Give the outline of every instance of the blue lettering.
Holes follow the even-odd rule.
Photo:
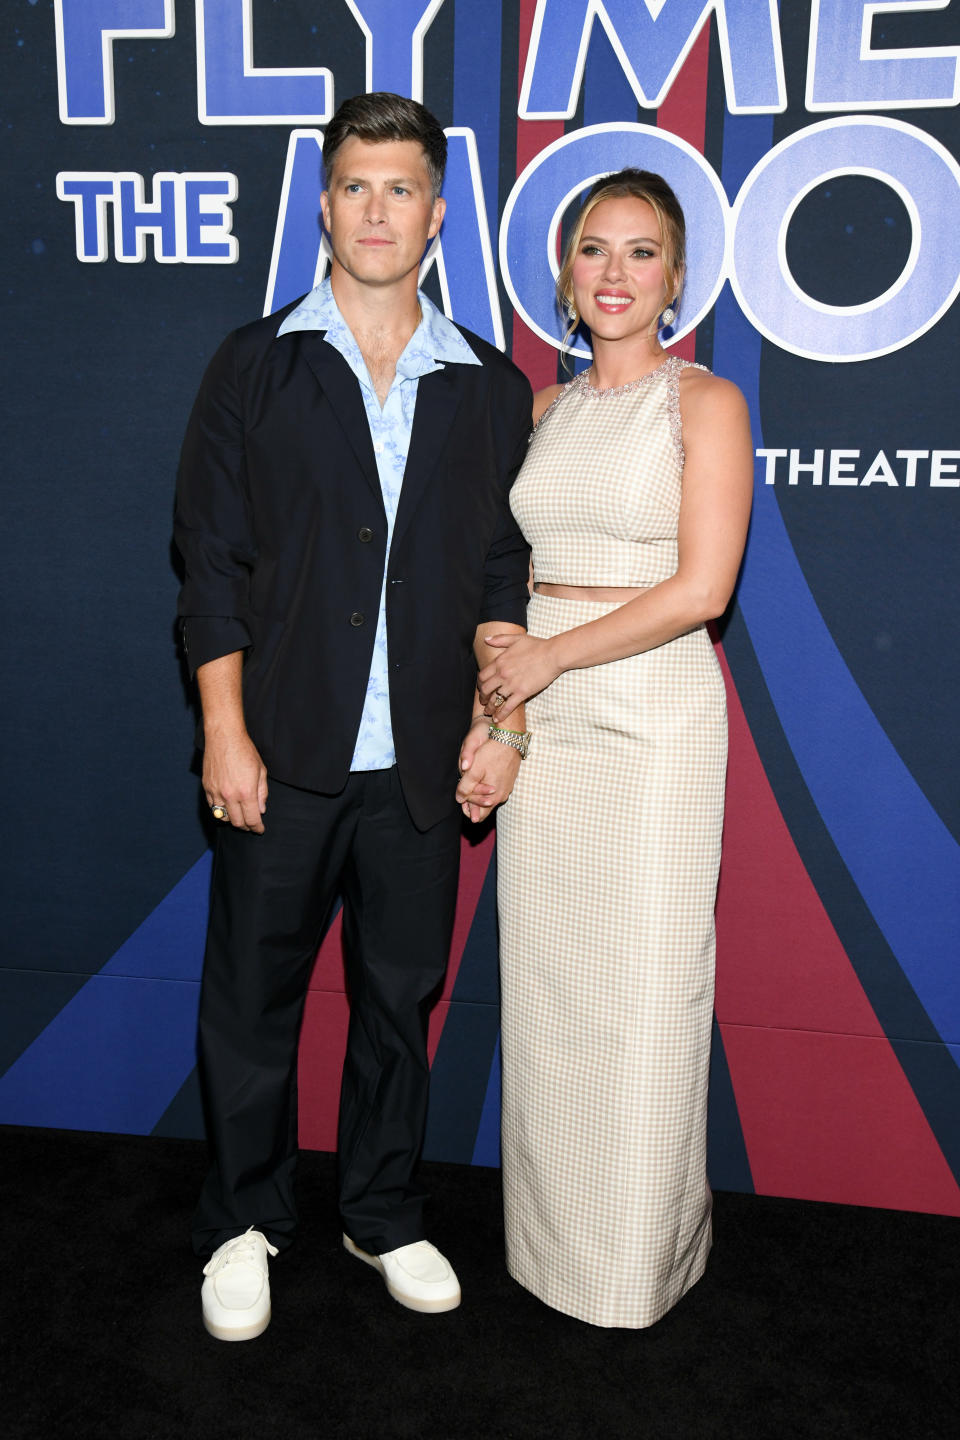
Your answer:
[[[176,199],[174,177],[168,174],[154,176],[153,201],[147,205],[144,198],[144,184],[141,175],[120,177],[118,186],[119,222],[117,229],[117,259],[131,263],[142,263],[146,257],[146,233],[153,234],[155,243],[155,258],[163,263],[177,260]]]
[[[263,312],[269,314],[312,289],[325,274],[328,257],[320,216],[319,197],[325,186],[322,153],[323,134],[320,130],[298,129],[290,134]]]
[[[435,257],[438,267],[445,313],[501,349],[506,347],[497,288],[496,275],[486,215],[476,138],[469,128],[450,128],[446,132],[448,139],[448,161],[443,193],[448,206],[440,235],[431,247],[421,274],[421,280]]]
[[[748,176],[733,208],[734,236],[731,283],[740,306],[756,329],[783,349],[805,357],[829,361],[859,361],[890,353],[912,343],[938,320],[960,292],[955,240],[960,228],[960,163],[941,145],[926,133],[893,118],[828,119],[790,136],[765,155]],[[816,184],[843,174],[863,174],[884,182],[897,192],[912,217],[912,246],[902,274],[885,293],[863,304],[833,307],[802,292],[788,269],[785,243],[789,220],[800,201]]]
[[[702,156],[682,139],[655,127],[626,122],[595,125],[562,137],[540,153],[517,180],[504,210],[500,238],[500,268],[511,300],[527,325],[546,341],[559,349],[562,330],[555,294],[557,233],[566,207],[597,177],[630,164],[663,174],[676,191],[685,212],[690,239],[687,274],[676,338],[690,331],[711,308],[723,284],[727,202],[715,173]],[[590,351],[578,343],[573,353],[589,357]]]
[[[921,106],[950,106],[960,101],[960,47],[873,50],[871,30],[879,12],[945,9],[950,0],[907,0],[879,5],[868,0],[812,0],[811,33],[805,107],[811,111],[898,110]]]
[[[105,261],[108,255],[106,221],[106,208],[108,203],[112,203],[114,194],[114,178],[113,174],[82,172],[62,172],[57,175],[57,196],[62,200],[71,201],[75,208],[77,258],[83,262],[92,263]]]
[[[198,110],[200,121],[207,125],[325,123],[333,112],[333,76],[328,68],[255,69],[253,59],[252,0],[197,0]]]
[[[781,112],[786,106],[784,74],[775,0],[666,0],[655,10],[650,0],[538,0],[522,87],[518,114],[523,119],[569,118],[574,116],[582,85],[584,68],[594,17],[600,20],[640,105],[654,109],[662,103],[693,44],[712,11],[716,10],[729,109],[734,113]]]
[[[423,101],[423,44],[425,35],[444,0],[347,0],[347,4],[364,33],[366,41],[366,92],[387,91]]]
[[[231,173],[159,173],[153,177],[153,200],[146,203],[144,177],[132,172],[61,172],[57,177],[57,197],[75,205],[77,259],[87,262],[105,261],[108,254],[107,206],[112,207],[115,259],[127,263],[142,263],[146,258],[146,235],[154,236],[154,258],[161,263],[233,263],[238,257],[238,241],[231,235],[232,215],[228,204],[237,197],[237,177]],[[211,229],[220,232],[217,239],[205,233]]]
[[[117,38],[170,38],[174,33],[173,0],[55,0],[55,23],[60,119],[63,124],[104,125],[115,123],[113,40]]]
[[[444,194],[449,206],[439,239],[430,247],[421,270],[421,279],[435,261],[438,267],[445,312],[502,349],[505,345],[489,231],[487,224],[475,137],[470,129],[447,130],[449,150]],[[263,314],[269,314],[313,288],[325,273],[330,252],[319,221],[319,196],[325,184],[322,163],[322,131],[296,129],[290,137]]]
[[[237,198],[237,178],[232,175],[184,175],[183,180],[184,247],[186,252],[185,258],[193,263],[231,263],[237,259],[238,243],[230,233],[232,215],[228,204]],[[205,237],[206,230],[219,230],[225,238],[216,240]],[[200,209],[203,202],[213,203],[213,209]]]

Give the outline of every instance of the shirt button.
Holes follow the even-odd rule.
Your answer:
[[[376,441],[373,446],[375,454],[379,455],[383,453],[384,447],[384,443],[381,441]]]
[[[365,615],[361,612],[357,611],[352,613],[349,620],[350,625],[356,628],[362,626],[365,621]]]
[[[358,540],[363,543],[369,543],[373,538],[373,532],[371,528],[364,526],[359,529],[357,533]]]

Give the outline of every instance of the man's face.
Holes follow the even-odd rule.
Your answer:
[[[445,207],[443,199],[433,199],[429,172],[422,147],[416,141],[392,141],[373,143],[351,136],[337,151],[326,191],[321,196],[321,209],[336,263],[360,284],[389,287],[417,270],[426,247],[439,230]]]

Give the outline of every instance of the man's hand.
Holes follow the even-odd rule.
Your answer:
[[[485,738],[488,722],[481,716],[482,725],[474,722],[461,751],[461,778],[457,788],[456,798],[467,818],[474,823],[484,820],[496,806],[506,801],[512,791],[521,761],[519,753],[513,748],[495,740]]]
[[[476,714],[473,719],[462,744],[458,764],[460,779],[457,789],[457,800],[467,817],[473,821],[478,821],[490,813],[495,786],[473,773],[474,760],[478,752],[487,741],[489,722],[484,714]],[[470,804],[466,803],[467,794],[472,797]]]
[[[268,789],[266,768],[245,727],[242,700],[242,652],[235,651],[198,666],[196,674],[203,715],[204,735],[203,789],[209,806],[226,809],[231,824],[239,829],[263,834]]]
[[[257,833],[264,833],[263,815],[265,811],[268,793],[267,772],[259,753],[247,734],[206,734],[202,783],[207,802],[212,807],[221,806],[227,811],[230,823],[236,828]]]
[[[562,667],[556,662],[552,641],[522,633],[489,634],[484,637],[487,646],[500,653],[479,671],[478,690],[487,715],[501,723],[514,713],[518,706],[547,687],[562,673]]]

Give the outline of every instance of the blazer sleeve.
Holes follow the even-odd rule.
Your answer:
[[[234,333],[221,345],[206,371],[186,431],[178,473],[174,536],[185,566],[185,579],[177,603],[190,675],[205,662],[248,647],[252,642],[248,623],[250,579],[257,552],[246,488],[243,404],[238,374],[237,337]]]
[[[504,458],[501,505],[496,528],[486,558],[481,623],[497,620],[524,626],[528,597],[530,549],[512,514],[509,503],[509,491],[523,462],[532,426],[532,391],[529,383],[519,371],[511,366],[510,384],[502,387],[501,396],[494,401],[498,451]]]

